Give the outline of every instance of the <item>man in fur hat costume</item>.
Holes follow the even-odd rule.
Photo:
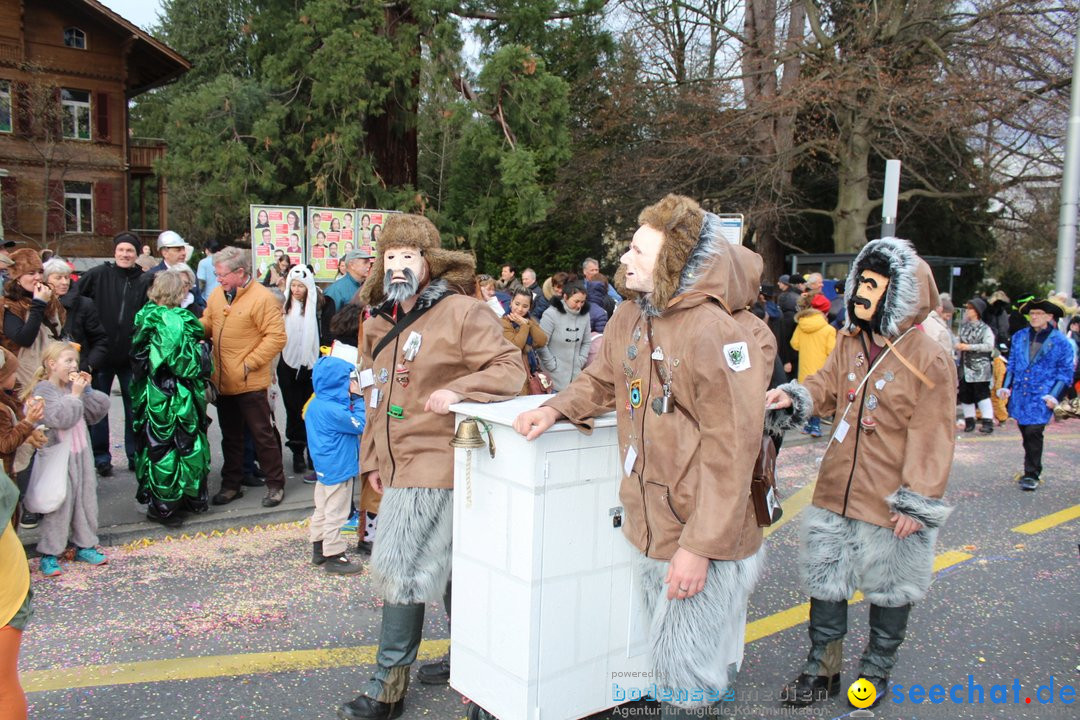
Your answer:
[[[638,565],[645,609],[651,618],[649,641],[664,717],[681,717],[688,710],[714,704],[722,697],[742,659],[746,605],[763,565],[764,552],[750,493],[751,477],[762,439],[764,411],[760,403],[773,369],[776,345],[769,327],[746,309],[757,297],[763,263],[760,256],[745,248],[729,244],[720,233],[720,220],[687,197],[671,195],[642,211],[630,248],[621,259],[626,289],[638,295],[637,302],[620,303],[606,327],[605,340],[597,358],[566,389],[538,409],[519,415],[513,427],[531,441],[562,417],[589,431],[594,417],[616,410],[623,477],[619,496],[624,509],[623,534],[640,553]]]
[[[372,316],[363,325],[362,366],[372,371],[374,382],[364,389],[368,420],[361,443],[360,473],[382,497],[377,538],[372,553],[372,572],[384,601],[376,671],[359,696],[338,708],[338,716],[347,720],[396,718],[402,715],[410,670],[420,645],[425,603],[443,595],[449,613],[449,578],[451,566],[453,459],[454,418],[448,407],[463,400],[486,402],[516,397],[526,379],[519,349],[505,339],[498,318],[471,296],[475,267],[472,256],[442,249],[437,228],[422,215],[394,214],[387,220],[380,238],[376,265],[360,291],[360,303],[372,306]]]
[[[842,642],[847,629],[847,599],[859,588],[870,602],[869,640],[860,662],[860,674],[875,685],[878,701],[884,697],[913,603],[922,599],[929,588],[937,531],[952,510],[941,501],[953,458],[956,368],[950,354],[918,326],[938,304],[938,294],[930,269],[905,239],[885,238],[867,243],[856,258],[847,281],[849,326],[838,334],[836,347],[822,370],[806,379],[805,387],[791,382],[767,393],[770,427],[780,430],[803,423],[804,416],[835,416],[834,432],[821,464],[812,505],[802,514],[800,561],[804,588],[811,597],[809,634],[812,647],[797,679],[784,688],[782,696],[789,705],[804,706],[836,694],[841,688]]]

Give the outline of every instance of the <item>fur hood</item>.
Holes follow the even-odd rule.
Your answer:
[[[938,291],[930,268],[918,255],[909,241],[892,237],[870,241],[864,246],[853,263],[847,280],[846,307],[849,320],[848,331],[855,332],[858,326],[852,321],[855,317],[853,299],[855,295],[856,279],[861,272],[868,269],[881,274],[889,278],[889,285],[878,309],[877,324],[880,334],[889,338],[895,338],[913,325],[923,322],[929,314],[939,303]]]
[[[663,231],[664,237],[654,272],[654,291],[646,297],[625,289],[625,267],[621,266],[616,274],[616,287],[623,295],[635,298],[646,316],[659,316],[670,309],[691,307],[717,299],[732,312],[750,306],[757,298],[764,263],[758,254],[744,247],[730,244],[721,234],[719,217],[702,209],[693,199],[669,194],[658,203],[647,208],[639,215],[639,223]]]
[[[559,313],[566,314],[570,314],[564,305],[562,297],[558,295],[554,295],[550,301],[550,306],[555,308]],[[582,315],[589,318],[590,308],[590,302],[587,297],[584,301],[580,311],[577,315]]]

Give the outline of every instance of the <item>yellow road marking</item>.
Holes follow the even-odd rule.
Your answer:
[[[1066,509],[1050,514],[1027,523],[1022,524],[1013,528],[1012,531],[1030,535],[1034,535],[1080,517],[1080,504],[1078,504]]]
[[[375,663],[376,645],[365,646],[181,658],[79,667],[55,670],[32,671],[21,673],[21,681],[25,692],[38,692],[86,687],[134,684],[204,678],[370,665]],[[449,651],[449,639],[425,641],[421,643],[418,659],[427,660],[442,657]]]
[[[804,623],[808,622],[810,603],[805,603],[749,623],[746,628],[746,642],[752,642]],[[937,556],[934,562],[933,571],[937,572],[970,559],[972,555],[957,551],[949,551]],[[849,603],[854,604],[862,601],[864,597],[861,592],[856,592]]]
[[[816,482],[817,481],[813,481],[799,490],[788,498],[782,501],[784,513],[779,521],[773,525],[765,529],[763,537],[767,537],[788,522],[796,517],[811,502]]]
[[[375,663],[376,645],[353,647],[181,658],[24,672],[20,677],[25,691],[30,693],[77,688],[185,680],[205,678],[371,665]],[[746,642],[752,642],[808,621],[809,603],[805,603],[749,623],[746,630]],[[422,641],[418,656],[419,661],[445,656],[449,650],[449,639]],[[935,560],[933,570],[937,572],[971,558],[967,553],[952,551],[939,555]],[[856,593],[850,603],[860,603],[864,598],[861,593]]]

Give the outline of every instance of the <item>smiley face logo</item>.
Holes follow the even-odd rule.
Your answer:
[[[865,678],[860,678],[851,685],[848,690],[848,698],[851,705],[857,708],[866,708],[871,706],[876,700],[876,690],[873,684]]]

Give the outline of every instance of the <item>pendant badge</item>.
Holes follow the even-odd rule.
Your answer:
[[[886,382],[891,382],[896,378],[892,371],[886,371],[883,376]]]
[[[395,380],[403,389],[408,387],[409,381],[409,372],[407,368],[404,364],[400,364],[396,367],[395,374]]]
[[[876,429],[876,422],[870,417],[863,417],[860,421],[860,426],[863,431],[868,435],[874,433]]]
[[[847,393],[847,398],[849,402],[854,402],[854,401],[856,397],[856,393],[854,389],[850,389]]]
[[[657,361],[664,361],[664,353],[661,347],[657,347],[652,351],[651,355],[651,359]]]
[[[389,372],[385,367],[379,370],[378,379],[379,383],[384,384],[388,381],[389,377]]]
[[[875,382],[875,388],[879,391],[883,390],[888,382],[884,379],[880,379]]]
[[[857,376],[854,372],[849,372],[847,376],[847,378],[850,382],[854,382],[855,381]]]
[[[403,407],[396,405],[390,405],[388,410],[388,414],[391,418],[398,419],[403,419],[405,416]]]
[[[642,387],[642,379],[634,379],[630,384],[630,394],[629,398],[631,408],[635,409],[640,408],[643,402]]]
[[[627,357],[632,360],[636,359],[638,353],[638,349],[636,345],[629,345],[627,348]]]
[[[634,342],[636,343],[640,340],[642,333],[640,327],[636,327],[633,333],[632,337]]]
[[[872,411],[876,410],[879,405],[878,398],[872,394],[867,397],[865,405],[867,410]]]

